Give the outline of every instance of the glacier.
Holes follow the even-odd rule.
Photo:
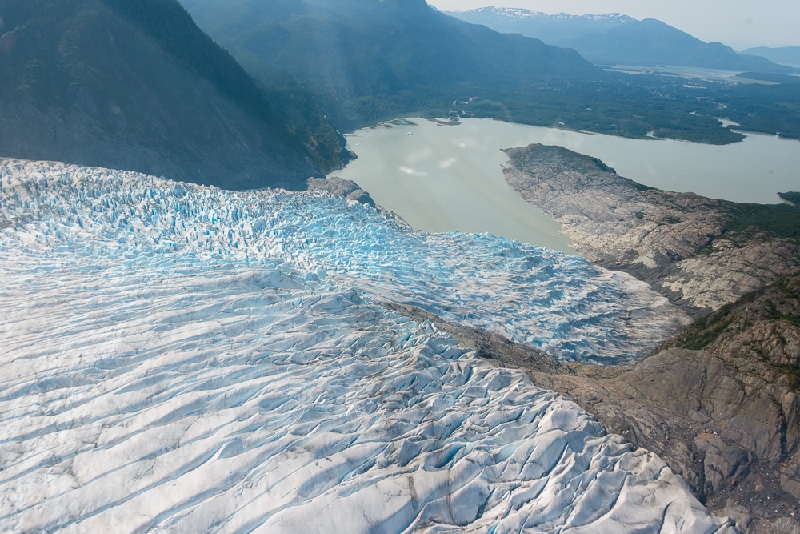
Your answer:
[[[416,323],[379,305],[383,301],[410,303],[459,322],[490,329],[565,359],[603,363],[633,360],[684,320],[669,304],[626,275],[596,269],[582,260],[486,235],[415,233],[381,210],[326,195],[272,191],[233,193],[130,173],[53,163],[1,160],[0,165],[0,438],[0,530],[18,532],[445,532],[508,533],[735,532],[726,520],[712,517],[661,459],[610,434],[574,403],[535,387],[521,370],[497,368],[464,349],[433,323]]]
[[[645,284],[626,274],[595,267],[579,256],[569,256],[490,235],[452,233],[432,234],[413,232],[401,222],[374,208],[337,197],[279,192],[232,193],[128,173],[82,170],[64,166],[39,168],[31,162],[24,172],[9,163],[0,168],[0,208],[6,230],[0,234],[0,251],[18,250],[35,256],[46,250],[78,257],[117,259],[128,264],[136,260],[159,261],[178,254],[184,263],[225,260],[237,265],[283,262],[293,266],[310,280],[324,278],[355,286],[375,299],[417,306],[446,319],[501,334],[513,341],[540,348],[561,359],[593,363],[630,363],[650,352],[660,342],[691,322],[688,317]],[[20,173],[31,178],[23,184],[18,182]]]

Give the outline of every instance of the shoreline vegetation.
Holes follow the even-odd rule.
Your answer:
[[[660,75],[636,75],[636,84],[622,79],[597,81],[592,83],[558,80],[534,84],[530,87],[513,90],[507,88],[477,86],[421,99],[399,94],[396,103],[384,102],[382,96],[341,102],[344,115],[353,118],[345,127],[349,133],[374,124],[391,121],[395,116],[415,116],[428,119],[447,117],[457,120],[465,118],[486,118],[527,125],[557,128],[591,134],[607,134],[632,139],[666,139],[721,146],[741,142],[750,134],[775,136],[789,140],[800,140],[800,85],[778,84],[768,86],[743,84],[727,81],[695,81],[680,79],[684,84]],[[702,99],[689,91],[689,87],[698,87],[706,90]],[[719,121],[720,113],[726,116],[725,124]],[[632,75],[609,73],[615,77]]]
[[[487,119],[528,126],[537,126],[591,135],[611,135],[628,139],[659,141],[667,140],[718,146],[723,146],[742,142],[750,135],[775,136],[783,140],[800,141],[800,114],[798,114],[797,131],[791,126],[782,131],[770,131],[775,124],[772,119],[738,117],[744,124],[727,118],[719,119],[720,114],[733,116],[724,105],[719,105],[713,110],[707,110],[707,115],[693,111],[687,113],[688,117],[669,119],[670,127],[661,127],[643,122],[644,116],[638,115],[617,121],[623,125],[612,123],[602,128],[599,123],[589,124],[586,117],[579,112],[576,116],[559,114],[545,106],[537,107],[538,102],[513,99],[508,106],[503,101],[473,96],[468,98],[456,97],[457,105],[445,112],[445,107],[437,107],[431,102],[429,107],[407,112],[395,110],[387,114],[374,115],[371,119],[351,123],[345,128],[348,136],[359,130],[393,123],[399,117],[417,117],[446,126],[458,126],[462,119]],[[796,107],[800,111],[800,91],[798,91],[798,102]],[[588,108],[582,111],[595,111]]]

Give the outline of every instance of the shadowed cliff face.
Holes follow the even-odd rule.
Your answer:
[[[135,9],[115,1],[81,0],[23,2],[8,0],[0,1],[0,14],[5,26],[0,53],[0,150],[1,156],[53,160],[139,171],[178,180],[235,189],[275,186],[303,189],[306,178],[342,164],[344,153],[338,135],[300,91],[293,101],[276,90],[265,93],[233,59],[197,28],[183,8],[174,0],[153,0],[137,3]]]

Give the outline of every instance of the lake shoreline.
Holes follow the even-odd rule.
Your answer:
[[[770,207],[758,217],[741,218],[741,206],[727,201],[715,200],[691,193],[676,193],[648,187],[620,175],[599,160],[558,147],[532,144],[528,147],[509,149],[510,164],[504,171],[507,182],[528,202],[538,207],[561,223],[578,251],[588,260],[610,270],[626,272],[643,281],[695,318],[701,317],[752,292],[761,290],[781,276],[793,273],[798,267],[800,245],[791,230],[800,218],[793,208]],[[781,221],[791,227],[775,229],[771,217],[782,217]]]
[[[498,148],[461,138],[465,132],[463,123],[457,126],[416,118],[404,118],[379,124],[347,136],[349,148],[357,152],[359,158],[329,176],[353,181],[370,194],[377,204],[401,217],[414,229],[433,233],[455,231],[470,233],[489,233],[572,255],[576,253],[568,238],[563,235],[561,225],[538,209],[526,203],[505,182],[501,168],[509,160]]]
[[[460,120],[458,127],[446,129],[454,136],[458,133],[473,129],[475,138],[481,138],[487,143],[494,139],[495,150],[523,147],[535,142],[559,146],[600,159],[623,175],[640,183],[667,191],[692,192],[711,198],[744,203],[777,204],[781,202],[776,193],[798,188],[796,170],[800,165],[800,153],[793,139],[780,138],[776,136],[742,131],[747,136],[742,142],[726,145],[713,145],[666,139],[633,139],[563,128],[547,128],[493,119],[467,119]],[[348,134],[348,139],[359,138],[359,146],[351,146],[360,158],[370,157],[369,149],[363,142],[364,134],[373,134],[381,130],[380,124]],[[351,167],[358,166],[356,159],[336,175],[362,182],[349,175]],[[424,118],[404,119],[419,123],[416,127],[422,126],[429,120]],[[383,150],[396,150],[393,145],[378,147]],[[440,130],[436,135],[445,136]]]

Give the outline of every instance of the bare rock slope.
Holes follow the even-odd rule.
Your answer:
[[[537,385],[560,392],[591,412],[612,432],[622,434],[634,444],[657,452],[688,482],[697,495],[713,512],[733,517],[745,533],[800,533],[800,404],[797,397],[800,380],[800,284],[797,206],[746,205],[646,187],[624,178],[598,160],[560,148],[535,145],[507,150],[512,165],[504,170],[508,182],[523,198],[559,220],[581,254],[604,267],[633,273],[698,319],[692,326],[631,368],[606,368],[572,365],[575,374],[546,372],[529,367],[529,373]]]
[[[537,384],[564,393],[598,417],[609,430],[626,436],[632,443],[653,450],[666,459],[672,468],[681,474],[711,510],[735,517],[747,533],[800,532],[800,447],[800,405],[798,394],[800,371],[800,273],[782,279],[758,294],[751,294],[701,320],[630,370],[605,371],[606,376],[584,366],[577,376],[555,375],[538,372],[531,374]]]
[[[589,260],[613,270],[622,270],[650,283],[654,288],[697,317],[716,309],[797,269],[800,250],[797,240],[774,235],[752,227],[742,231],[731,231],[732,222],[741,227],[753,208],[691,194],[662,191],[647,187],[622,177],[598,160],[561,148],[534,144],[527,147],[506,150],[512,163],[505,171],[506,180],[528,202],[538,207],[562,223],[565,234],[572,239],[576,249]]]

